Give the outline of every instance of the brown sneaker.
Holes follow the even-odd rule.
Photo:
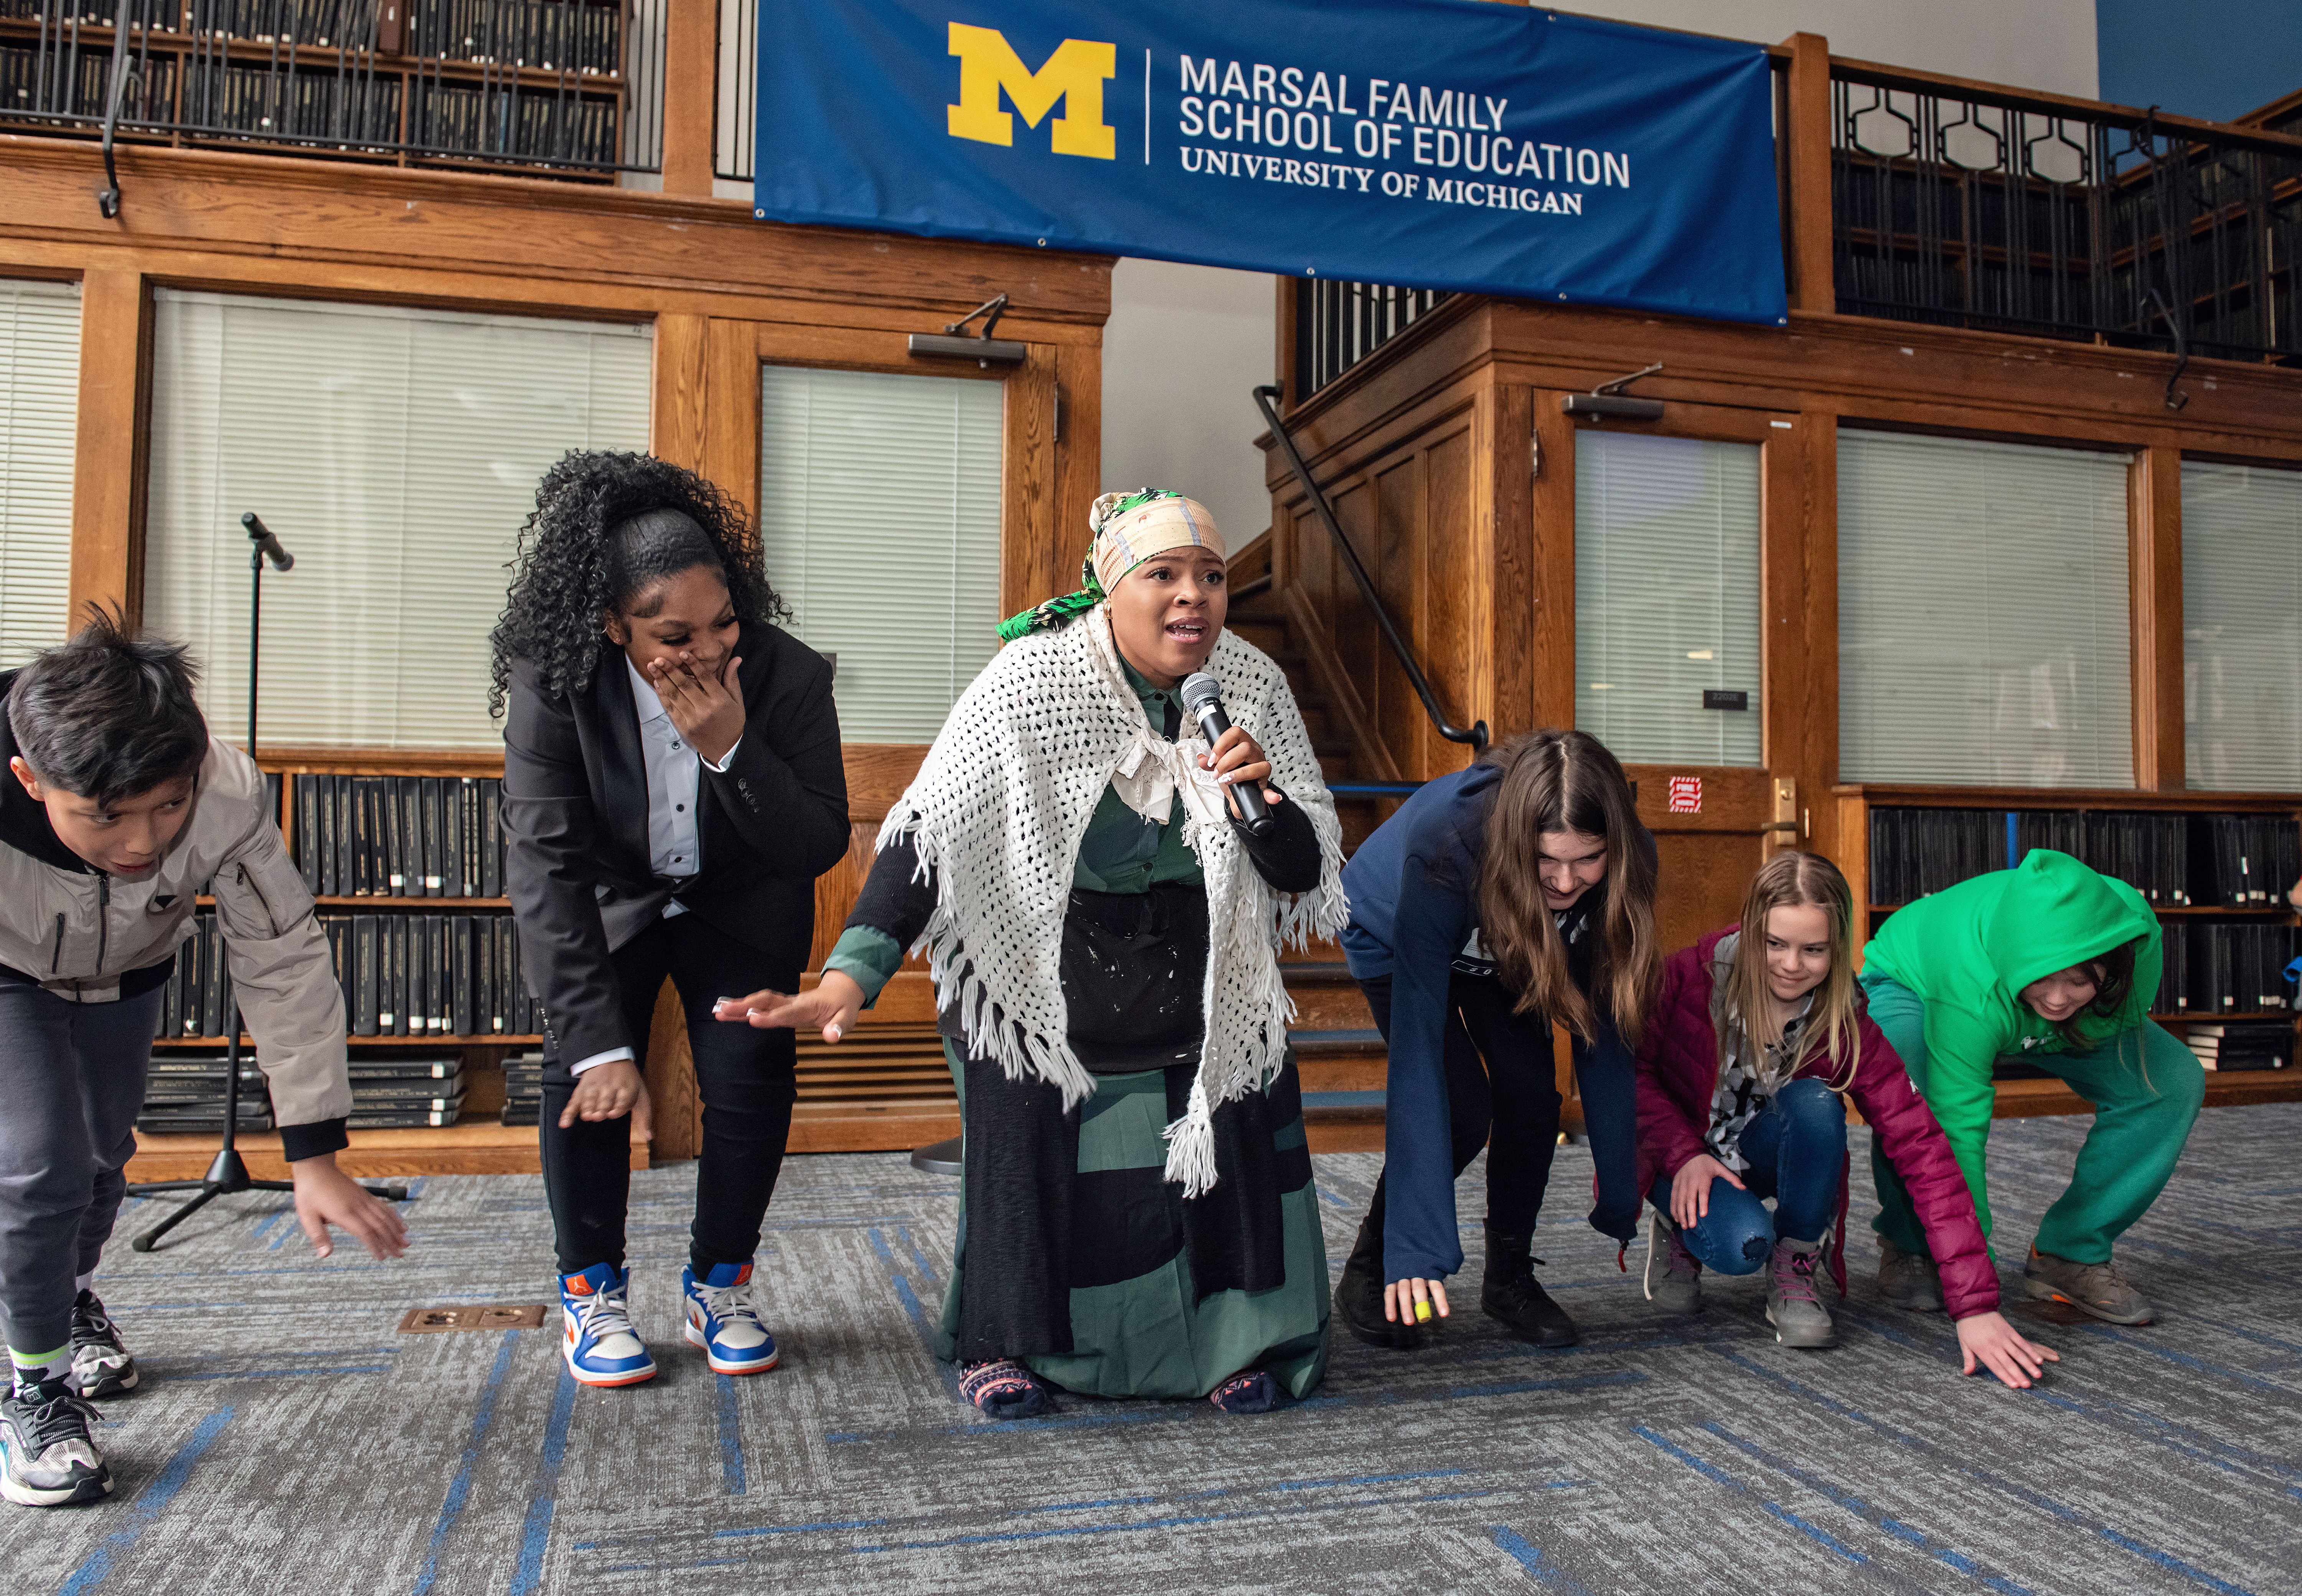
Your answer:
[[[1907,1311],[1940,1313],[1944,1307],[1937,1265],[1926,1255],[1907,1253],[1883,1235],[1878,1238],[1880,1258],[1876,1281],[1881,1298],[1888,1306]]]
[[[2063,1303],[2098,1319],[2122,1325],[2140,1325],[2151,1323],[2155,1313],[2147,1299],[2119,1274],[2111,1263],[2087,1264],[2041,1252],[2033,1246],[2024,1270],[2024,1289],[2028,1298]]]
[[[1652,1209],[1649,1215],[1647,1258],[1642,1283],[1645,1297],[1668,1313],[1690,1314],[1700,1309],[1701,1265],[1685,1245],[1679,1226],[1660,1209]]]
[[[1775,1328],[1778,1344],[1794,1348],[1827,1348],[1836,1346],[1834,1321],[1819,1299],[1815,1277],[1822,1258],[1822,1242],[1778,1239],[1769,1262],[1765,1315]]]

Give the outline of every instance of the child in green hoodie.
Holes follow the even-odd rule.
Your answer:
[[[2096,1121],[2078,1156],[2072,1183],[2046,1214],[2023,1273],[2029,1297],[2062,1301],[2113,1323],[2144,1324],[2153,1316],[2149,1302],[2111,1266],[2113,1241],[2155,1202],[2171,1175],[2203,1099],[2204,1071],[2189,1048],[2147,1018],[2162,971],[2162,937],[2155,916],[2137,890],[2053,849],[2032,848],[2016,869],[1979,876],[1897,911],[1869,945],[1861,979],[1872,1014],[1934,1113],[1967,1180],[1986,1237],[1992,1225],[1983,1158],[1995,1102],[1993,1063],[2012,1054],[2058,1076],[2096,1107]],[[1939,1308],[1942,1300],[1921,1229],[1900,1178],[1873,1150],[1873,1169],[1880,1198],[1881,1295],[1899,1307]]]

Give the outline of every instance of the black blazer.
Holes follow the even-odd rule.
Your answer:
[[[699,872],[676,883],[653,876],[648,836],[648,788],[634,688],[620,650],[604,646],[589,690],[563,697],[543,691],[529,662],[514,660],[508,707],[501,818],[508,845],[508,882],[529,983],[546,1012],[556,1054],[573,1061],[626,1045],[640,1055],[648,1038],[626,1036],[611,953],[654,922],[671,896],[719,931],[760,953],[761,985],[792,981],[808,961],[813,936],[814,878],[836,865],[851,845],[844,767],[829,662],[777,627],[744,623],[735,649],[746,727],[727,772],[702,766],[698,801]]]

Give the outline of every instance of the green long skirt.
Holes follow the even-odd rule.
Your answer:
[[[1304,1397],[1323,1379],[1328,1357],[1330,1285],[1315,1182],[1306,1174],[1297,1188],[1280,1194],[1286,1264],[1284,1283],[1264,1291],[1226,1290],[1197,1301],[1188,1250],[1177,1244],[1167,1260],[1130,1279],[1071,1289],[1073,1352],[1022,1358],[1035,1373],[1071,1391],[1109,1398],[1197,1398],[1244,1370],[1263,1369],[1295,1399]],[[1096,1094],[1080,1107],[1078,1174],[1147,1170],[1155,1180],[1165,1165],[1167,1108],[1164,1071],[1097,1076]],[[955,1355],[967,1229],[962,1199],[958,1247],[941,1317],[937,1353],[947,1360]],[[1306,1138],[1300,1114],[1273,1134],[1282,1163],[1307,1171]],[[1270,1091],[1294,1096],[1291,1058]],[[965,1073],[947,1040],[946,1056],[963,1095]]]

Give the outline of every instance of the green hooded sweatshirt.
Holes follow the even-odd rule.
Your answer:
[[[1986,1233],[1991,1224],[1984,1182],[1984,1149],[1995,1103],[1993,1064],[2002,1055],[2049,1054],[2074,1050],[2059,1028],[2043,1019],[2019,997],[2026,985],[2140,938],[2131,989],[2118,1012],[2106,1018],[2082,1012],[2075,1050],[2089,1050],[2146,1023],[2162,977],[2163,948],[2159,921],[2138,890],[2057,851],[2033,847],[2017,868],[1977,877],[1896,911],[1867,945],[1862,979],[1866,984],[1891,979],[1925,1002],[1926,1097],[1967,1180]]]

